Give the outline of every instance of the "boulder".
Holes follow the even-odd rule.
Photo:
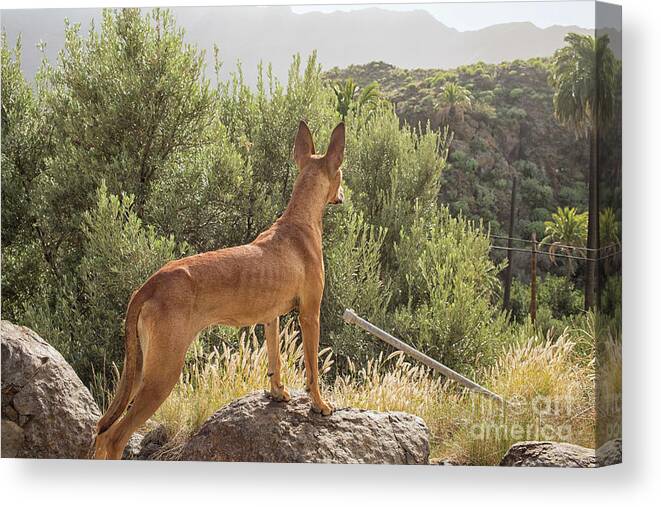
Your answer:
[[[159,425],[147,433],[140,443],[140,451],[138,454],[136,459],[141,460],[152,460],[169,440],[167,432],[164,426]]]
[[[3,458],[12,458],[17,457],[24,443],[24,430],[17,424],[11,420],[6,418],[2,418],[1,423],[1,449]]]
[[[307,395],[296,392],[288,403],[274,401],[265,393],[253,393],[237,400],[218,410],[184,445],[180,455],[180,460],[258,462],[353,463],[388,464],[427,464],[429,460],[429,431],[421,418],[403,412],[379,412],[349,408],[338,409],[330,416],[321,416],[313,411]]]
[[[121,460],[137,460],[141,450],[141,444],[143,439],[143,435],[139,433],[134,433],[130,438],[126,446],[123,451]]]
[[[609,440],[600,446],[596,451],[596,459],[599,466],[608,466],[622,463],[622,440],[618,438],[618,439]]]
[[[584,468],[609,465],[621,462],[621,440],[617,439],[606,443],[596,451],[593,449],[567,443],[546,441],[529,441],[517,443],[511,446],[501,461],[500,466],[545,467],[563,467]]]
[[[88,458],[93,443],[94,427],[100,415],[99,410],[90,393],[60,353],[30,329],[3,320],[0,326],[2,359],[1,363],[2,415],[2,457],[47,458]]]

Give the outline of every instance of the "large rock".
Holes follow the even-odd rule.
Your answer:
[[[622,440],[618,438],[606,442],[596,450],[596,459],[599,466],[608,466],[622,463]]]
[[[88,458],[93,441],[94,427],[100,415],[98,408],[89,392],[72,369],[58,352],[32,330],[3,320],[0,326],[2,359],[1,363],[2,411],[2,457],[49,458]]]
[[[621,462],[621,439],[607,442],[597,450],[567,443],[544,441],[534,441],[520,442],[512,445],[501,461],[500,466],[545,467],[572,467],[584,468],[609,465]]]
[[[217,411],[185,445],[180,456],[182,460],[265,462],[352,463],[391,464],[427,464],[429,459],[428,429],[420,417],[400,412],[378,412],[354,409],[338,409],[331,416],[325,417],[313,412],[307,395],[295,392],[288,403],[272,401],[265,393],[254,393],[235,401]]]
[[[122,460],[149,460],[158,459],[159,452],[169,440],[167,432],[163,426],[159,425],[144,435],[137,433],[133,434],[123,452]]]

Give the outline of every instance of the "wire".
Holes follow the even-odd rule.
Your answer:
[[[569,245],[560,244],[555,245],[561,248],[566,248],[575,250],[590,251],[595,251],[604,250],[616,245],[617,244],[612,244],[600,247],[599,249],[595,249],[586,247],[581,247]],[[529,243],[529,244],[534,242],[531,240],[521,238],[517,238],[505,236],[490,234],[489,236],[493,238]],[[536,241],[535,243],[540,244],[540,241]]]
[[[552,254],[549,252],[542,250],[536,250],[535,254],[546,255],[550,257],[556,257],[580,260],[587,261],[597,261],[605,259],[621,253],[621,250],[618,250],[609,254],[593,259],[581,256],[576,256],[565,254],[555,253],[557,254]],[[504,247],[495,245],[491,245],[490,248],[498,250],[512,251],[526,253],[531,254],[532,250],[528,249],[513,247]]]
[[[548,252],[542,250],[538,250],[534,253],[545,255],[556,257],[567,258],[581,260],[586,260],[586,257],[575,256],[563,254],[551,254]],[[505,247],[493,245],[490,248],[500,250],[511,251],[527,253],[532,253],[532,251],[528,249],[512,247],[512,248]]]

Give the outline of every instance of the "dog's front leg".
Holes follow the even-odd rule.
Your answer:
[[[319,333],[320,332],[319,319],[319,307],[315,311],[308,313],[301,309],[299,320],[301,327],[303,343],[307,386],[312,403],[313,410],[324,415],[330,415],[333,408],[322,399],[319,386],[318,369]]]
[[[268,365],[268,374],[270,378],[271,388],[270,394],[276,401],[290,401],[290,396],[287,390],[284,386],[281,380],[281,363],[279,333],[279,316],[272,321],[264,324],[265,336],[267,345]]]

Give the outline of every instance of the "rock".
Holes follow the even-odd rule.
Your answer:
[[[500,466],[558,467],[578,467],[585,468],[589,467],[606,466],[621,463],[622,443],[620,438],[605,443],[596,450],[568,443],[544,441],[536,441],[520,442],[512,445],[501,461]]]
[[[167,432],[164,426],[159,425],[144,435],[137,433],[133,434],[123,452],[122,460],[150,460],[155,459],[155,453],[160,450],[169,440]]]
[[[162,448],[168,441],[168,437],[166,429],[161,424],[145,435],[140,444],[140,450],[136,458],[139,460],[148,460],[153,459],[154,454]]]
[[[23,446],[24,440],[24,430],[19,425],[8,419],[2,418],[1,425],[1,454],[3,458],[13,458],[17,457],[19,452]]]
[[[253,393],[231,403],[217,411],[184,446],[180,455],[182,460],[265,462],[354,463],[389,464],[427,464],[429,460],[429,431],[422,419],[406,413],[396,412],[378,412],[348,408],[336,410],[331,416],[325,417],[313,412],[307,394],[295,392],[288,403],[272,401],[265,393]]]
[[[36,458],[88,458],[93,443],[94,427],[100,415],[99,409],[87,389],[59,352],[31,330],[3,320],[0,327],[2,360],[1,364],[2,384],[2,425],[3,441],[6,431],[10,434],[17,434],[16,426],[23,431],[23,442],[15,450],[7,446],[7,453],[15,452],[15,457]],[[5,456],[4,442],[1,455]]]
[[[596,462],[594,449],[587,448],[572,444],[559,442],[543,441],[528,441],[517,443],[511,446],[501,461],[500,466],[545,467],[568,467],[579,468],[594,467]]]
[[[123,452],[121,460],[136,460],[141,450],[141,443],[143,439],[143,435],[138,433],[134,433],[130,438]]]
[[[599,447],[596,451],[596,459],[599,466],[608,466],[622,463],[622,439],[615,439],[606,442]]]

